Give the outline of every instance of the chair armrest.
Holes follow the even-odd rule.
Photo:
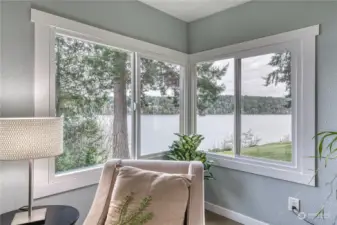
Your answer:
[[[193,175],[192,182],[190,189],[190,195],[189,202],[187,210],[187,225],[205,225],[205,219],[204,198],[204,168],[202,163],[194,161],[190,163],[189,170],[189,175]]]

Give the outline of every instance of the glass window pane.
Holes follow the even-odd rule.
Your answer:
[[[103,163],[109,158],[129,158],[130,141],[130,121],[129,110],[131,91],[130,87],[131,71],[130,57],[129,53],[125,52],[109,47],[88,42],[74,38],[66,37],[58,35],[55,42],[56,58],[56,115],[64,117],[64,154],[56,158],[56,172],[62,172],[92,166]]]
[[[242,71],[241,86],[241,155],[274,160],[292,162],[292,152],[291,133],[292,129],[291,120],[291,56],[290,52],[286,51],[279,53],[274,53],[245,58],[241,60]]]
[[[181,67],[178,65],[160,61],[145,58],[141,58],[141,140],[141,155],[146,155],[170,150],[168,148],[177,137],[173,133],[179,133],[180,115],[180,77]]]
[[[208,151],[214,153],[233,156],[234,114],[234,59],[227,59],[225,60],[220,60],[212,62],[204,62],[198,63],[196,67],[197,73],[197,133],[203,135],[205,138],[200,146],[200,150]]]

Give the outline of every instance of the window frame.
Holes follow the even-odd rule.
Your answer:
[[[235,77],[238,84],[235,84],[238,90],[235,96],[237,99],[235,102],[240,104],[237,106],[235,106],[236,110],[236,114],[237,120],[234,127],[239,127],[239,133],[242,134],[242,129],[241,117],[243,114],[241,113],[242,79],[241,68],[242,70],[241,60],[246,58],[265,55],[265,54],[276,53],[284,52],[285,50],[291,53],[291,79],[292,101],[291,119],[292,155],[292,162],[284,162],[275,160],[259,158],[255,158],[247,156],[241,155],[241,143],[235,143],[240,146],[235,148],[235,157],[241,158],[248,161],[253,160],[264,165],[272,164],[277,167],[281,168],[286,167],[284,168],[298,169],[297,167],[299,160],[297,156],[297,151],[293,148],[299,149],[297,138],[297,134],[296,130],[298,125],[296,122],[298,119],[298,113],[297,115],[298,107],[297,103],[298,99],[298,95],[297,90],[299,90],[301,83],[298,79],[300,78],[301,70],[301,64],[296,61],[300,61],[299,57],[300,53],[300,41],[296,40],[268,46],[241,52],[236,55],[238,63],[239,71]],[[235,134],[236,138],[237,138],[239,134]]]
[[[295,134],[302,133],[297,139],[300,151],[296,152],[298,161],[295,167],[276,164],[270,161],[266,162],[250,158],[241,157],[237,158],[208,154],[208,158],[215,160],[215,166],[223,167],[298,183],[315,186],[315,159],[306,156],[315,156],[315,142],[312,138],[315,133],[316,110],[315,105],[316,90],[315,77],[316,37],[319,33],[319,25],[309,27],[224,47],[193,54],[188,54],[152,44],[108,31],[33,9],[31,9],[31,19],[35,27],[35,60],[34,64],[35,70],[34,96],[35,104],[35,116],[48,116],[53,115],[50,105],[50,95],[52,88],[50,75],[54,69],[51,56],[54,49],[53,45],[55,32],[85,40],[126,50],[134,53],[133,64],[138,65],[140,57],[144,57],[181,65],[180,106],[180,131],[189,134],[196,132],[196,77],[195,64],[199,62],[216,60],[237,57],[242,54],[252,51],[257,52],[262,49],[286,43],[297,42],[297,53],[301,56],[298,62],[298,77],[302,78],[305,73],[305,79],[300,79],[298,83],[298,102],[299,108],[295,115],[299,124]],[[79,188],[97,184],[102,170],[102,165],[82,169],[78,171],[72,171],[55,176],[55,158],[35,160],[35,199]],[[134,158],[156,158],[162,156],[163,152],[144,156],[134,154]],[[134,82],[138,76],[137,66],[133,67]],[[139,104],[134,107],[139,111]],[[134,130],[139,129],[136,124]],[[135,134],[131,139],[136,139]],[[136,85],[137,81],[131,84]],[[310,121],[308,124],[303,121]],[[133,99],[137,98],[136,94]]]
[[[132,99],[134,110],[132,114],[132,126],[131,138],[132,142],[131,155],[134,159],[141,158],[157,158],[163,156],[164,152],[140,156],[140,153],[135,151],[140,148],[139,135],[135,133],[140,129],[140,119],[138,111],[140,110],[139,99],[139,87],[136,87],[139,82],[139,73],[138,68],[140,57],[144,57],[176,64],[181,66],[180,87],[180,132],[186,132],[185,107],[185,68],[188,67],[188,58],[187,54],[177,51],[131,38],[74,21],[43,12],[35,9],[31,9],[31,19],[35,26],[35,79],[34,86],[35,116],[55,116],[55,72],[56,70],[54,48],[56,34],[67,36],[102,45],[105,45],[130,52],[132,55],[132,79],[131,88],[134,89]],[[99,180],[103,165],[98,165],[91,167],[65,172],[60,174],[56,174],[55,169],[55,157],[47,159],[41,159],[35,160],[35,187],[34,194],[35,198],[39,198],[79,188],[97,184]]]
[[[315,158],[309,156],[315,156],[315,140],[313,140],[316,131],[315,124],[316,118],[315,109],[315,78],[316,36],[319,35],[319,25],[314,26],[262,38],[242,43],[197,53],[190,55],[189,59],[192,67],[191,81],[192,87],[191,94],[191,112],[192,118],[191,133],[197,133],[197,76],[195,68],[197,63],[228,59],[234,59],[234,80],[235,87],[234,96],[235,101],[234,124],[234,157],[211,153],[207,153],[209,159],[213,160],[215,165],[218,166],[275,178],[294,182],[312,186],[316,186],[315,173]],[[240,143],[237,137],[241,134],[241,110],[240,106],[241,92],[241,59],[256,56],[283,51],[288,49],[292,55],[291,64],[292,62],[292,83],[292,138],[293,146],[292,163],[285,163],[274,160],[262,159],[240,155],[240,148],[235,147]]]
[[[139,103],[136,107],[135,124],[135,130],[138,134],[134,141],[136,146],[135,153],[135,159],[145,159],[162,157],[162,156],[169,151],[161,151],[161,152],[142,155],[141,150],[141,143],[142,137],[141,130],[141,122],[142,124],[141,117],[142,113],[141,112],[141,107]],[[185,102],[187,102],[184,97],[186,81],[185,77],[186,75],[185,71],[185,67],[180,64],[165,61],[165,62],[175,64],[180,66],[180,75],[179,82],[180,86],[179,101],[180,102],[179,107],[179,133],[187,133],[186,128],[186,120],[183,118],[189,118],[184,115],[185,109]],[[135,79],[135,85],[137,85],[135,93],[134,102],[140,103],[141,90],[140,89],[141,80],[140,82],[140,66],[135,67],[136,72]],[[161,61],[154,57],[149,56],[141,53],[136,53],[135,59],[136,61],[135,65],[140,65],[141,62],[141,58],[143,58]]]

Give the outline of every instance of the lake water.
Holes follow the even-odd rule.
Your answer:
[[[142,155],[146,154],[155,153],[168,150],[168,146],[171,145],[172,141],[178,138],[173,134],[179,132],[179,115],[141,115],[141,143]],[[242,115],[242,132],[246,132],[251,128],[252,133],[262,140],[258,143],[261,144],[273,142],[278,142],[282,139],[286,139],[291,137],[291,115]],[[224,140],[229,140],[233,134],[234,128],[234,117],[231,115],[209,115],[205,116],[197,116],[197,133],[202,134],[205,138],[201,145],[201,150],[207,150],[213,148],[222,147]],[[128,131],[131,135],[131,118],[129,115],[128,120]],[[129,140],[131,140],[131,136],[129,134]]]

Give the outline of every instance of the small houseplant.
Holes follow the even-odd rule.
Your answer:
[[[318,137],[318,147],[317,145],[318,154],[317,158],[320,160],[324,160],[324,168],[326,168],[329,160],[336,160],[337,158],[337,132],[333,131],[325,131],[318,133],[314,138]],[[330,184],[331,188],[331,192],[328,196],[326,200],[327,202],[333,193],[337,190],[333,186],[336,176],[334,176],[328,184]],[[324,204],[320,210],[316,215],[316,217],[321,216],[325,217],[324,216],[324,208],[325,202]],[[315,177],[318,174],[319,170],[318,168],[315,173]]]
[[[210,170],[211,167],[213,163],[213,161],[207,159],[206,154],[205,152],[198,150],[199,147],[204,138],[202,135],[194,134],[193,135],[175,134],[175,135],[179,137],[179,140],[175,140],[171,146],[169,146],[169,151],[166,155],[166,156],[169,160],[182,161],[199,161],[203,163],[204,167],[205,174],[204,177],[206,180],[214,179],[214,177]]]

